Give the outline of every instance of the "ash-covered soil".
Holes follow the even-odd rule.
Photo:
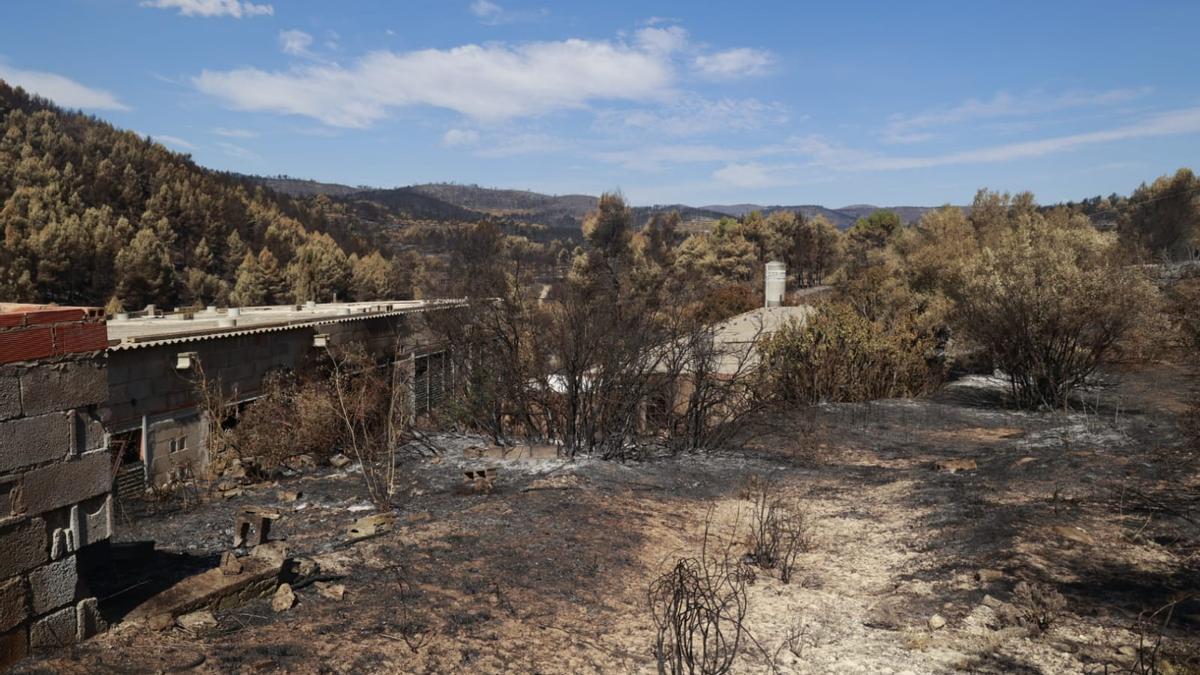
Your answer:
[[[122,622],[87,643],[22,664],[25,671],[78,672],[654,673],[646,587],[678,557],[697,552],[707,518],[714,536],[744,543],[751,506],[742,489],[751,476],[769,477],[803,502],[815,545],[800,557],[798,579],[786,585],[764,570],[749,588],[747,639],[733,667],[738,673],[1104,673],[1137,666],[1164,635],[1156,653],[1178,668],[1200,665],[1194,655],[1200,642],[1200,495],[1194,456],[1183,450],[1177,427],[1191,378],[1177,367],[1111,374],[1109,385],[1086,393],[1089,412],[1017,412],[1002,406],[1003,383],[979,376],[960,380],[929,399],[820,406],[776,418],[739,451],[624,464],[597,461],[466,459],[462,451],[477,439],[443,436],[444,456],[406,463],[407,496],[396,508],[396,526],[384,534],[350,544],[347,529],[370,511],[356,471],[327,469],[123,526],[120,540],[154,539],[160,548],[210,562],[230,545],[234,511],[255,504],[282,511],[272,534],[287,541],[290,555],[315,560],[325,580],[346,586],[342,600],[327,597],[313,584],[297,588],[297,605],[277,614],[266,599],[216,614],[220,625],[205,633]],[[1043,631],[1022,620],[1021,581],[1056,591],[1064,600]],[[475,495],[461,484],[464,468],[499,468],[492,493]],[[937,470],[943,460],[973,460],[975,469]],[[1170,611],[1147,622],[1138,617],[1174,602]]]

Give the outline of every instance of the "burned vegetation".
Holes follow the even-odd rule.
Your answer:
[[[1100,232],[1077,210],[1039,208],[1030,197],[980,193],[970,213],[946,207],[909,226],[884,216],[865,218],[845,234],[789,213],[732,219],[703,234],[681,232],[677,220],[660,214],[639,229],[619,195],[605,195],[583,228],[584,244],[553,266],[491,222],[471,226],[451,247],[438,295],[462,300],[308,308],[310,315],[264,332],[263,345],[303,341],[302,357],[257,373],[252,397],[236,359],[221,359],[211,338],[170,347],[174,373],[201,414],[204,460],[156,473],[149,494],[117,500],[109,579],[92,583],[109,631],[69,651],[43,651],[19,668],[82,672],[137,670],[379,672],[998,672],[1177,673],[1200,667],[1196,449],[1194,264],[1138,265],[1127,232]],[[777,258],[791,271],[792,293],[767,281],[764,264]],[[134,341],[109,363],[159,348]],[[796,241],[821,243],[820,261]]]

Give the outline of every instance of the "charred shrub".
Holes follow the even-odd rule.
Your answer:
[[[232,444],[242,462],[254,457],[254,465],[267,472],[282,464],[287,458],[308,453],[318,459],[326,458],[338,450],[343,443],[344,433],[332,406],[332,392],[327,381],[317,378],[303,378],[291,373],[278,373],[268,376],[263,387],[264,395],[248,405],[242,413],[233,434]]]
[[[782,583],[788,583],[792,580],[798,555],[812,549],[812,537],[806,514],[798,500],[780,495],[778,486],[774,483],[760,478],[748,485],[749,498],[753,504],[751,514],[751,532],[747,557],[754,564],[763,569],[777,569]]]
[[[672,675],[693,674],[713,675],[730,672],[734,659],[746,636],[743,624],[747,608],[746,579],[745,568],[728,549],[715,553],[709,551],[707,530],[699,556],[681,558],[666,572],[653,581],[649,589],[649,607],[656,628],[653,649],[659,673]]]
[[[1059,619],[1066,608],[1066,599],[1051,585],[1021,581],[1013,590],[1012,605],[1016,622],[1039,633],[1046,631]]]

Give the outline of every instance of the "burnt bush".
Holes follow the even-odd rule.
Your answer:
[[[289,458],[308,453],[318,460],[330,457],[343,446],[345,433],[337,418],[333,404],[333,393],[328,381],[317,378],[302,378],[292,373],[274,373],[264,381],[263,396],[249,404],[241,413],[229,443],[245,466],[250,458],[257,469],[268,473],[281,465]]]
[[[1014,621],[1038,633],[1045,632],[1060,618],[1066,608],[1066,599],[1051,585],[1021,581],[1014,588],[1012,598],[1012,610],[1015,614]]]
[[[740,648],[748,636],[743,625],[747,609],[746,587],[748,575],[743,565],[727,546],[721,551],[710,551],[707,526],[699,556],[678,558],[672,568],[653,581],[649,589],[649,607],[656,628],[653,649],[659,673],[672,675],[693,674],[714,675],[729,672]]]
[[[760,479],[750,484],[748,491],[752,504],[748,559],[754,564],[764,569],[777,569],[782,583],[790,583],[794,575],[796,561],[799,554],[811,550],[813,545],[811,533],[806,513],[797,499],[781,496],[778,486],[773,482]]]

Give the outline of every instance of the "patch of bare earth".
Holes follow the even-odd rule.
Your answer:
[[[1172,373],[1122,373],[1120,384],[1093,392],[1089,412],[1016,412],[996,405],[1002,387],[983,379],[964,380],[928,400],[821,406],[783,420],[783,427],[748,444],[744,452],[625,464],[583,460],[467,458],[464,439],[449,438],[446,456],[412,464],[414,494],[400,507],[393,531],[352,544],[344,532],[362,513],[353,471],[316,474],[283,486],[304,496],[281,503],[276,486],[255,487],[234,498],[126,526],[123,538],[155,538],[162,547],[201,557],[217,555],[226,545],[235,508],[266,504],[285,511],[277,527],[293,554],[314,559],[329,582],[346,586],[343,599],[329,598],[314,584],[297,588],[297,606],[276,614],[266,599],[217,613],[219,627],[205,634],[124,624],[80,646],[23,664],[23,669],[62,672],[399,672],[654,673],[646,592],[651,580],[681,555],[694,554],[707,521],[714,536],[744,549],[751,509],[740,488],[751,475],[772,477],[806,506],[816,546],[800,556],[798,578],[785,586],[772,571],[760,571],[749,589],[748,632],[734,672],[858,673],[951,672],[1101,673],[1132,665],[1142,645],[1135,629],[1139,615],[1177,600],[1161,652],[1185,667],[1199,642],[1197,472],[1175,436],[1175,408],[1152,383]],[[1021,582],[1061,595],[1062,603],[1042,630],[1022,620]],[[496,490],[475,495],[460,485],[463,468],[498,466]]]

